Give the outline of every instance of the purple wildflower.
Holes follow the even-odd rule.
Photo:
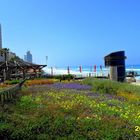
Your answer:
[[[70,89],[83,90],[90,90],[91,88],[91,86],[78,84],[79,83],[56,83],[48,86],[52,87],[50,88],[63,89]]]

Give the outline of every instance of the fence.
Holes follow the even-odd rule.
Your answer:
[[[102,66],[98,66],[94,65],[95,66],[87,66],[71,67],[47,67],[45,70],[46,75],[52,75],[50,76],[61,75],[65,75],[70,74],[75,75],[76,78],[92,77],[108,77],[109,73],[109,69]]]
[[[9,101],[15,98],[17,93],[19,92],[17,91],[20,91],[22,86],[25,81],[24,79],[23,81],[22,81],[18,84],[16,84],[16,85],[1,91],[0,92],[0,103],[3,104],[7,101]]]

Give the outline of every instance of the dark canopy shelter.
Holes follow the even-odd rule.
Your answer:
[[[104,57],[105,62],[105,66],[108,67],[110,67],[110,76],[112,80],[115,80],[123,82],[125,79],[125,58],[126,60],[125,52],[123,51],[117,51],[119,52],[115,52],[111,53],[108,55]]]
[[[0,78],[4,79],[2,80],[6,80],[8,79],[20,77],[20,78],[24,78],[32,76],[36,77],[40,77],[41,76],[41,72],[42,68],[46,67],[48,65],[40,65],[27,62],[26,62],[21,59],[17,59],[19,60],[15,60],[0,62]]]

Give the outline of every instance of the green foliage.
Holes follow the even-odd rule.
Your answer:
[[[12,133],[13,127],[10,123],[3,122],[3,124],[1,121],[0,126],[0,139],[7,139],[8,136]]]
[[[24,110],[27,110],[32,109],[36,107],[36,103],[35,103],[33,98],[30,94],[30,96],[25,96],[21,97],[19,104],[19,107]]]
[[[21,80],[13,80],[9,81],[5,81],[5,84],[12,85],[13,84],[17,84],[21,82]]]
[[[68,75],[57,75],[51,76],[47,76],[47,78],[50,78],[62,80],[70,80],[74,78],[74,75],[70,74],[66,74]]]
[[[122,83],[109,80],[98,79],[92,78],[86,78],[82,83],[84,84],[91,85],[93,89],[94,92],[99,93],[104,93],[115,94],[117,95],[118,93],[122,93],[120,92],[131,94],[129,93],[140,95],[140,87],[138,86],[133,85],[126,83]]]
[[[59,79],[62,80],[70,80],[74,78],[74,76],[70,74],[66,75],[60,75]]]
[[[11,58],[10,61],[16,61],[21,60],[21,58],[17,56],[15,56]]]
[[[139,139],[140,135],[139,133],[135,133],[135,126],[140,125],[140,120],[139,105],[125,101],[121,101],[115,98],[110,99],[102,95],[106,94],[97,94],[100,96],[93,98],[88,96],[89,90],[80,91],[69,89],[61,90],[49,89],[44,92],[33,92],[29,94],[31,95],[22,96],[20,100],[16,104],[12,106],[8,106],[5,112],[0,113],[0,139],[29,139],[40,139],[49,140],[53,139],[62,140],[98,140],[124,140],[128,139],[132,140],[135,139]],[[115,90],[120,89],[128,92],[130,89],[126,88],[122,89],[122,84],[105,80],[93,80],[87,79],[83,82],[90,85],[91,85],[97,89],[96,92],[100,91],[102,93],[119,94]],[[26,89],[27,92],[32,92],[28,89]],[[117,88],[116,89],[115,84],[117,84]],[[113,95],[110,97],[114,97]],[[102,88],[102,90],[99,89]]]

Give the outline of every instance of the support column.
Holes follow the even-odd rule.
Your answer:
[[[110,66],[110,80],[117,81],[118,81],[117,66]]]
[[[4,82],[6,79],[6,70],[4,68],[3,72]]]
[[[34,69],[35,77],[36,79],[37,77],[37,73],[36,69]]]
[[[39,68],[39,78],[40,78],[42,74],[41,75],[41,70],[43,69]]]
[[[25,70],[23,68],[22,72],[23,70],[23,79],[25,79]]]

